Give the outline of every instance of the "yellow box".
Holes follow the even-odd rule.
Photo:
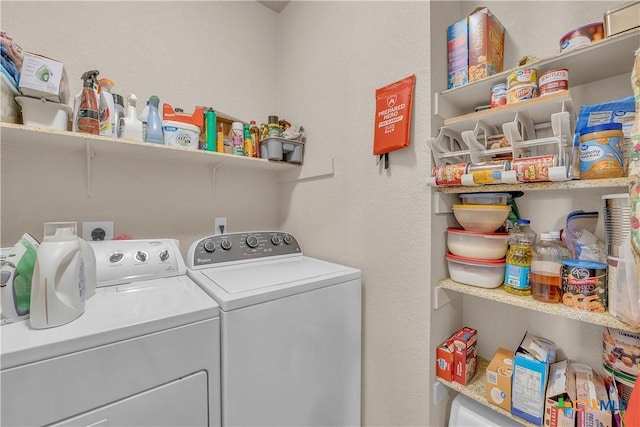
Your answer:
[[[488,402],[509,411],[511,410],[511,390],[513,370],[514,352],[503,348],[498,348],[486,370],[486,397]]]

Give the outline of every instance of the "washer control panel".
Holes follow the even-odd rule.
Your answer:
[[[96,262],[96,269],[98,282],[97,286],[103,286],[126,283],[136,280],[144,280],[174,276],[186,273],[186,267],[179,250],[178,242],[173,239],[156,239],[152,240],[116,240],[88,242],[94,251]]]
[[[273,256],[296,254],[301,254],[302,251],[296,239],[289,234],[281,232],[266,232],[243,232],[208,236],[193,243],[189,251],[188,263],[190,268],[201,266],[213,265],[219,263],[263,258]]]

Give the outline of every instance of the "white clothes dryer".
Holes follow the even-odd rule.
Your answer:
[[[191,245],[187,256],[188,275],[219,303],[221,312],[222,426],[359,426],[361,394],[361,274],[360,270],[304,256],[296,238],[283,232],[247,232],[204,237]]]
[[[96,255],[98,286],[95,295],[86,302],[85,311],[78,319],[59,327],[38,330],[30,328],[29,319],[0,327],[1,343],[1,425],[108,426],[220,426],[219,359],[219,306],[187,277],[185,264],[175,239],[155,240],[108,241],[91,243]]]

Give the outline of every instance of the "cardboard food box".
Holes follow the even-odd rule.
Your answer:
[[[577,420],[576,427],[613,427],[612,418],[611,405],[609,401],[608,394],[603,378],[596,372],[589,368],[588,371],[576,369],[575,375],[576,397],[576,408]]]
[[[453,381],[454,348],[453,343],[453,335],[447,339],[447,340],[440,344],[436,350],[436,375],[441,378],[447,381]]]
[[[514,359],[514,352],[503,348],[498,348],[486,370],[486,397],[488,402],[504,409],[509,412],[511,408],[511,397],[512,379]]]
[[[476,349],[477,337],[477,330],[468,327],[464,327],[453,336],[454,354],[454,370],[453,381],[454,381],[466,386],[471,380],[476,373],[477,363],[477,353]]]
[[[503,71],[504,57],[504,40],[505,34],[504,27],[494,15],[490,12],[488,8],[477,8],[469,15],[468,22],[469,55],[468,78],[469,83],[474,82]]]
[[[512,388],[511,413],[535,424],[541,425],[544,417],[545,399],[545,394],[550,363],[555,363],[556,347],[553,342],[533,335],[527,332],[515,354]]]
[[[468,76],[469,55],[468,42],[468,18],[465,18],[449,26],[447,30],[448,71],[448,87],[449,89],[465,85],[469,83]]]
[[[545,427],[574,427],[576,420],[576,412],[573,405],[576,401],[575,380],[575,374],[572,369],[570,364],[567,359],[550,365],[548,385],[546,392],[546,396],[544,418],[544,423]]]
[[[47,57],[33,53],[25,51],[19,83],[19,89],[23,95],[38,98],[43,98],[55,102],[67,104],[69,99],[69,83],[63,63]]]

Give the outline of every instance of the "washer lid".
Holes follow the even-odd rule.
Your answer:
[[[1,370],[82,350],[112,343],[213,318],[218,318],[219,314],[218,305],[209,297],[190,279],[185,275],[175,277],[133,282],[125,285],[98,288],[95,295],[86,301],[85,312],[78,318],[67,324],[52,328],[36,330],[30,328],[29,319],[6,325],[0,327],[1,344],[0,361]]]
[[[304,256],[294,257],[217,267],[194,271],[188,270],[188,274],[210,295],[220,304],[221,309],[226,311],[288,296],[352,280],[358,280],[362,277],[360,270]]]

